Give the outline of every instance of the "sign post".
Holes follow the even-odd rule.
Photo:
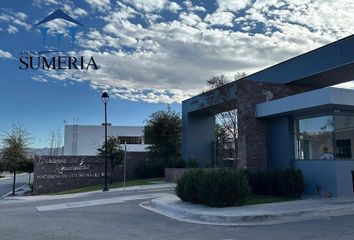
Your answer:
[[[127,157],[126,153],[127,149],[126,142],[125,142],[124,157],[124,165],[123,180],[123,184],[125,190],[126,184],[126,155]]]

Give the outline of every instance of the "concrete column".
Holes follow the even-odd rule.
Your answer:
[[[292,162],[295,157],[295,153],[294,148],[295,144],[294,137],[294,121],[292,117],[288,116],[281,116],[283,117],[278,117],[267,119],[267,149],[268,169],[270,170],[285,169],[291,167]]]
[[[215,140],[215,116],[205,113],[201,113],[195,112],[191,113],[183,112],[183,136],[182,134],[183,142],[183,158],[186,162],[191,157],[195,157],[199,162],[200,167],[206,167],[211,166],[212,158],[212,151],[211,142]]]

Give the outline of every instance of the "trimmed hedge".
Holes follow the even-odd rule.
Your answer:
[[[223,207],[244,205],[243,204],[247,201],[250,191],[246,174],[243,172],[231,169],[191,169],[185,173],[178,179],[175,191],[178,197],[185,201],[202,204],[213,207]]]
[[[249,181],[252,191],[252,193],[261,195],[265,195],[284,196],[292,198],[300,198],[303,194],[305,187],[304,182],[304,178],[301,170],[291,168],[291,169],[282,170],[271,172],[265,171],[267,172],[251,173],[247,173]]]
[[[296,169],[289,169],[272,172],[267,172],[252,173],[245,171],[240,171],[233,169],[191,169],[183,174],[177,181],[175,190],[176,194],[181,200],[197,204],[202,204],[213,207],[218,207],[239,206],[244,204],[247,200],[251,192],[257,195],[282,196],[292,198],[299,198],[303,195],[304,189],[304,178],[302,172]]]

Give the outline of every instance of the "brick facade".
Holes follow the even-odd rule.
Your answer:
[[[236,104],[238,112],[238,156],[239,160],[238,165],[239,168],[246,168],[252,171],[266,170],[267,168],[266,128],[266,120],[256,119],[255,115],[256,105],[266,101],[265,91],[269,91],[274,95],[273,100],[304,92],[311,90],[311,88],[288,85],[251,81],[243,79],[236,82],[237,99]]]

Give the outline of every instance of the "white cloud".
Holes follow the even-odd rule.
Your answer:
[[[226,12],[218,11],[211,14],[207,14],[204,20],[211,25],[218,25],[232,27],[233,25],[233,21],[234,17],[233,13],[225,11]]]
[[[11,53],[0,49],[0,58],[3,58],[10,59],[14,58]]]
[[[251,3],[251,0],[217,0],[217,5],[218,3],[219,10],[223,11],[226,10],[236,12],[245,8],[246,8],[247,5]],[[260,1],[264,1],[266,0],[262,0]]]
[[[168,2],[165,0],[148,0],[150,1],[144,0],[121,0],[126,3],[131,4],[138,10],[142,10],[146,12],[149,12],[158,11],[164,8],[164,7]]]
[[[201,22],[201,19],[197,14],[193,13],[184,13],[180,14],[180,16],[181,22],[187,25],[193,26],[196,25]]]
[[[81,8],[77,8],[75,7],[71,4],[66,3],[66,4],[63,5],[63,10],[67,13],[72,17],[77,18],[81,17],[86,16],[88,15],[87,11]]]
[[[175,2],[169,2],[169,4],[167,8],[171,11],[173,12],[177,12],[183,8],[178,4]]]
[[[60,1],[56,0],[33,0],[33,5],[39,7],[54,5],[59,5],[60,3]]]
[[[184,4],[188,10],[188,11],[197,12],[205,12],[206,10],[203,6],[193,5],[193,3],[189,0],[187,0],[183,2],[183,6]]]
[[[10,9],[1,9],[0,7],[0,23],[2,22],[6,24],[8,24],[7,29],[9,26],[10,25],[14,26],[9,28],[13,28],[11,29],[14,30],[14,27],[22,27],[26,29],[26,30],[30,30],[31,29],[31,25],[26,23],[26,21],[27,15],[21,12],[15,12]]]
[[[354,2],[343,0],[334,1],[287,0],[227,1],[219,1],[215,12],[202,13],[203,6],[195,6],[191,1],[185,1],[181,4],[184,8],[176,8],[177,13],[174,19],[166,21],[160,10],[170,10],[171,3],[161,0],[146,1],[140,0],[129,1],[125,0],[117,3],[99,17],[105,22],[101,28],[93,28],[86,34],[79,37],[80,44],[86,48],[82,55],[93,55],[101,68],[97,71],[83,71],[75,74],[50,72],[48,76],[60,81],[89,81],[91,86],[96,89],[108,89],[117,97],[134,101],[173,103],[178,102],[203,90],[206,80],[212,76],[223,73],[231,77],[238,72],[252,73],[259,70],[349,35],[353,32],[354,20],[348,10],[354,8]],[[147,20],[144,24],[136,21],[136,17]],[[346,87],[354,87],[353,83],[347,83]],[[203,20],[200,16],[206,16]]]
[[[42,76],[33,76],[31,79],[38,82],[47,82],[49,81]]]
[[[9,25],[7,29],[8,33],[13,34],[17,33],[19,31],[18,28],[12,25]]]
[[[18,18],[24,21],[27,19],[27,15],[25,13],[21,12],[17,12],[16,15]]]
[[[104,12],[111,9],[110,2],[110,0],[84,0],[94,9],[96,9],[101,12]]]

